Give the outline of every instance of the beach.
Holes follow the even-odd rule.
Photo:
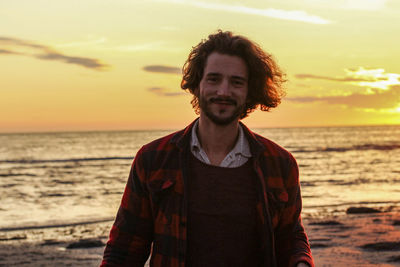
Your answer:
[[[306,220],[305,224],[309,237],[312,251],[316,266],[400,266],[400,212],[398,207],[393,207],[390,211],[375,213],[348,214],[329,217],[317,220]]]
[[[112,132],[23,133],[0,135],[0,242],[0,266],[99,266],[105,245],[125,187],[132,160],[142,145],[171,132],[169,131],[118,131]],[[312,252],[317,266],[400,266],[400,126],[378,126],[374,127],[331,127],[259,129],[255,131],[283,146],[294,155],[299,166],[303,205],[302,218],[310,240]]]
[[[400,266],[400,207],[392,206],[389,210],[367,208],[366,213],[340,214],[333,216],[314,218],[305,218],[303,221],[309,237],[312,251],[316,266]],[[8,229],[0,231],[0,266],[99,266],[112,221],[104,221],[102,222],[84,222],[79,224],[33,229],[20,229],[16,230]]]

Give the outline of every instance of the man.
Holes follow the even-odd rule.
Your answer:
[[[102,266],[144,266],[151,251],[150,266],[314,266],[307,237],[300,219],[301,203],[297,164],[291,154],[273,142],[253,133],[239,121],[258,106],[263,110],[268,110],[278,105],[282,96],[281,85],[284,80],[283,75],[271,57],[258,46],[246,38],[227,32],[218,31],[193,48],[183,69],[182,89],[188,89],[193,95],[192,105],[200,117],[183,130],[154,141],[142,147],[135,157],[119,210],[105,249]]]

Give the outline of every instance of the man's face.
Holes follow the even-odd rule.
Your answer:
[[[243,59],[237,56],[233,56],[214,52],[208,56],[205,67],[202,79],[201,79],[197,93],[198,94],[200,110],[200,116],[205,116],[218,125],[226,125],[238,119],[245,109],[246,99],[248,91],[248,70],[246,64]]]

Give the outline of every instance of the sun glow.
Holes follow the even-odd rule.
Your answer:
[[[288,82],[283,85],[287,95],[273,112],[254,112],[245,120],[249,127],[269,127],[400,124],[400,56],[397,36],[400,1],[378,0],[321,0],[289,1],[177,0],[118,0],[111,2],[106,0],[66,1],[25,1],[5,1],[0,10],[0,25],[5,25],[0,34],[0,132],[142,129],[179,129],[196,117],[190,103],[192,96],[180,88],[182,68],[193,46],[219,29],[247,37],[273,56],[287,77]]]
[[[365,109],[362,111],[369,112],[374,112],[390,114],[394,115],[398,113],[400,113],[400,105],[396,106],[398,107],[387,109],[373,109],[369,110]]]
[[[367,69],[360,67],[356,70],[345,69],[347,76],[356,79],[365,80],[362,81],[351,82],[360,86],[365,86],[379,89],[386,90],[391,86],[400,84],[400,74],[394,73],[385,73],[385,70],[383,68],[375,69]]]

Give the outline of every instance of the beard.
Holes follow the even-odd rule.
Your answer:
[[[233,122],[234,121],[239,119],[240,115],[244,112],[245,108],[245,104],[239,105],[238,105],[236,101],[230,98],[223,98],[219,97],[211,98],[208,101],[205,97],[201,96],[200,96],[198,102],[199,100],[199,105],[202,112],[214,123],[221,126],[227,125]],[[210,107],[211,103],[218,102],[221,101],[229,103],[235,107],[231,115],[227,117],[222,117],[217,114],[213,113]],[[222,112],[218,112],[221,114],[228,112],[226,111]]]

